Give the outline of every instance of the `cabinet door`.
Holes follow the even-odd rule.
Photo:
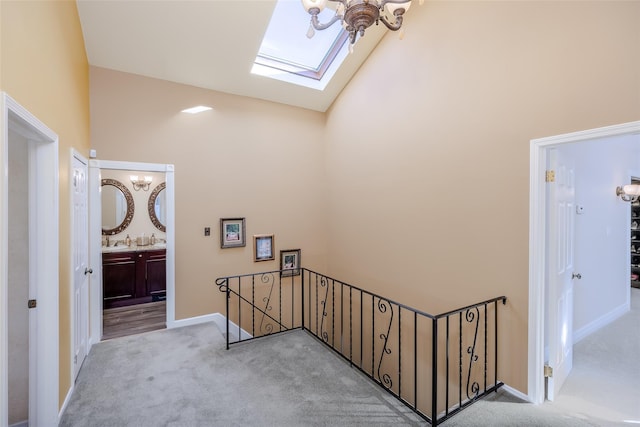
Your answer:
[[[112,307],[120,301],[135,297],[136,279],[136,262],[134,253],[122,253],[118,254],[103,254],[103,288],[104,308]]]
[[[146,267],[147,289],[148,295],[165,295],[166,291],[166,251],[149,251],[146,262]]]

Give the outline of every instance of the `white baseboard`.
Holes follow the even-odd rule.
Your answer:
[[[511,387],[506,384],[500,387],[510,394],[515,396],[515,397],[519,398],[528,402],[532,402],[533,400],[527,395]]]
[[[58,423],[59,423],[69,403],[73,393],[75,387],[75,383],[73,381],[70,387],[63,403],[60,409],[58,417]],[[28,423],[27,426],[28,427]]]
[[[621,305],[617,308],[609,312],[583,327],[573,332],[573,343],[575,344],[596,331],[616,320],[630,310],[629,302]]]
[[[253,336],[243,329],[239,328],[238,325],[231,321],[229,321],[229,326],[230,334],[237,335],[238,328],[240,331],[241,340],[251,339]],[[226,331],[226,317],[220,313],[214,313],[212,316],[216,317],[214,321],[218,327],[222,332]]]
[[[19,422],[11,425],[8,427],[29,427],[29,423],[28,420],[24,420],[26,421]]]
[[[211,314],[203,315],[185,319],[176,320],[171,325],[167,325],[168,329],[174,328],[195,325],[208,322],[214,322],[221,332],[226,331],[226,317],[220,313],[213,313]],[[240,329],[240,333],[243,340],[252,338],[252,335],[243,329]],[[230,321],[229,324],[230,332],[236,334],[239,328],[235,323]]]
[[[215,315],[219,313],[211,314],[203,315],[184,319],[174,320],[171,324],[167,324],[167,328],[170,329],[180,327],[195,325],[203,323],[215,321]]]

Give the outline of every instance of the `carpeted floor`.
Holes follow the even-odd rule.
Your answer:
[[[423,424],[421,419],[359,373],[305,332],[299,331],[235,346],[231,351],[226,351],[221,333],[213,323],[153,332],[101,342],[94,346],[81,371],[73,395],[59,426],[133,426],[140,427],[181,426],[358,426],[414,426]]]
[[[212,322],[183,328],[158,331],[101,342],[94,346],[81,371],[73,394],[59,426],[140,426],[178,426],[182,427],[229,426],[412,426],[428,424],[305,332],[298,331],[234,346],[229,352],[225,350],[222,334]],[[632,311],[574,346],[574,369],[555,402],[535,405],[524,402],[501,390],[478,402],[441,424],[445,427],[471,426],[475,427],[514,426],[557,427],[626,426],[640,423],[640,396],[634,389],[640,381],[640,366],[633,360],[640,352],[640,334],[636,333],[640,318],[640,290],[632,293]]]

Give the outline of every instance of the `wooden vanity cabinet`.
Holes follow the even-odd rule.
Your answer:
[[[119,304],[131,300],[136,296],[136,260],[137,256],[136,252],[117,252],[113,253],[103,253],[103,307],[108,308],[126,304]]]
[[[146,290],[147,295],[154,297],[164,297],[166,294],[166,250],[153,250],[144,252],[145,256],[145,260]]]
[[[163,298],[166,294],[166,250],[132,251],[103,253],[103,308],[110,308],[145,303]]]

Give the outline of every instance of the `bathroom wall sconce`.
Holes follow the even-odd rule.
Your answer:
[[[140,178],[136,175],[131,175],[130,177],[134,190],[138,191],[141,189],[145,190],[143,191],[148,191],[152,182],[152,177],[150,176],[144,176],[144,178]]]
[[[618,186],[616,189],[616,195],[620,197],[623,201],[630,202],[636,202],[640,197],[640,185],[634,184],[629,184],[622,187]]]

